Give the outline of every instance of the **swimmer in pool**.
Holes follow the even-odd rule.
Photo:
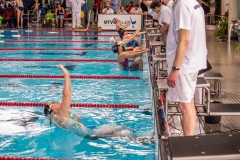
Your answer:
[[[21,0],[17,0],[17,9],[16,7],[17,11],[17,28],[24,28],[23,27],[23,14],[24,8],[23,1]],[[19,26],[20,24],[20,27]]]
[[[62,99],[61,103],[55,102],[48,103],[44,108],[44,113],[47,118],[50,119],[50,123],[52,121],[58,125],[60,127],[66,130],[86,138],[93,139],[109,137],[126,137],[130,139],[135,139],[135,138],[132,131],[126,127],[122,126],[119,126],[115,124],[109,124],[94,128],[87,128],[83,123],[79,117],[72,112],[71,113],[70,106],[72,98],[72,89],[71,80],[68,71],[63,65],[59,65],[58,68],[61,69],[64,75],[64,86],[62,94]]]
[[[131,47],[132,49],[138,46],[141,46],[141,42],[140,35],[147,33],[145,32],[139,32],[134,38],[134,39],[127,44],[126,43],[126,47]],[[134,34],[128,33],[128,31],[121,29],[118,30],[119,37],[123,40],[127,40]]]
[[[138,29],[127,39],[122,39],[124,40],[120,41],[118,36],[115,36],[111,38],[112,39],[110,40],[115,42],[113,46],[112,45],[112,50],[114,53],[118,53],[118,59],[119,67],[124,70],[129,71],[142,71],[143,69],[143,62],[140,56],[150,50],[144,46],[143,48],[139,47],[135,47],[132,51],[126,51],[124,45],[125,45],[132,41],[137,34],[141,31]],[[132,62],[129,66],[128,62],[129,62],[128,58],[135,58],[134,62]]]

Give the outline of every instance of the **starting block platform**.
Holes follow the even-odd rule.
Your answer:
[[[234,115],[232,116],[236,115],[240,115],[240,104],[230,104],[214,103],[210,103],[209,114],[209,115],[214,116],[223,116]]]
[[[148,32],[147,37],[153,37],[160,36],[164,36],[160,33],[149,33]]]
[[[165,45],[164,41],[159,41],[161,42],[149,42],[149,46],[151,47],[164,46],[165,46]]]
[[[155,32],[155,34],[158,30],[158,28],[154,27],[149,27],[145,28],[145,31],[149,33],[151,32]]]
[[[208,93],[206,99],[206,104],[202,106],[195,106],[198,107],[204,107],[205,112],[201,112],[197,113],[200,115],[207,116],[229,116],[229,115],[233,116],[240,115],[240,104],[232,104],[214,103],[209,103],[210,99],[209,91],[207,87],[211,86],[210,85],[205,79],[204,77],[198,77],[197,79],[197,83],[196,87],[205,89]],[[158,90],[161,91],[168,90],[167,79],[158,79],[157,82]],[[177,111],[173,111],[169,112],[168,109],[168,107],[178,107],[175,105],[172,106],[167,104],[167,101],[164,105],[166,106],[166,110],[165,111],[167,115],[171,115],[173,114],[177,115],[181,115],[181,113]]]
[[[213,80],[214,82],[214,87],[213,92],[216,93],[220,98],[221,96],[221,80],[225,79],[224,78],[221,73],[210,73],[206,72],[208,73],[204,73],[204,78],[207,80]]]
[[[160,33],[148,33],[146,36],[147,39],[151,42],[157,42],[164,41],[164,36]]]
[[[197,82],[196,86],[197,88],[201,88],[206,91],[207,95],[207,96],[203,98],[204,100],[206,97],[206,104],[202,104],[201,106],[198,107],[204,107],[206,108],[204,112],[198,113],[200,115],[205,115],[205,116],[209,115],[210,97],[210,92],[208,88],[211,85],[203,78],[205,77],[197,77]],[[178,110],[169,110],[169,108],[176,108],[177,106],[177,104],[176,103],[170,104],[168,104],[168,99],[166,95],[166,99],[164,103],[164,110],[167,116],[168,115],[181,115],[182,113]],[[157,82],[158,91],[160,92],[163,91],[167,91],[169,87],[167,84],[167,79],[158,79]]]
[[[240,158],[240,134],[226,134],[222,135],[206,135],[196,136],[174,137],[169,137],[170,159],[173,160],[239,160]]]

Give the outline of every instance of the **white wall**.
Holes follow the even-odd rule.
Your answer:
[[[221,0],[221,15],[225,15],[224,14],[227,10],[228,7],[226,6],[227,2],[228,4],[230,0]]]

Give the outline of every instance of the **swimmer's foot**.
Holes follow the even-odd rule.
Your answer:
[[[140,143],[145,144],[155,143],[155,141],[154,137],[142,136],[140,137],[136,137],[136,141]]]
[[[146,115],[152,115],[151,109],[145,108],[142,113]]]

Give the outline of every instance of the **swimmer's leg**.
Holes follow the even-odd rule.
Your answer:
[[[149,49],[147,48],[136,47],[132,50],[136,53],[144,53],[149,51]]]
[[[141,58],[142,57],[137,57],[134,61],[134,63],[133,61],[129,67],[130,72],[131,71],[135,71],[139,70],[142,71],[143,69],[143,62]]]

